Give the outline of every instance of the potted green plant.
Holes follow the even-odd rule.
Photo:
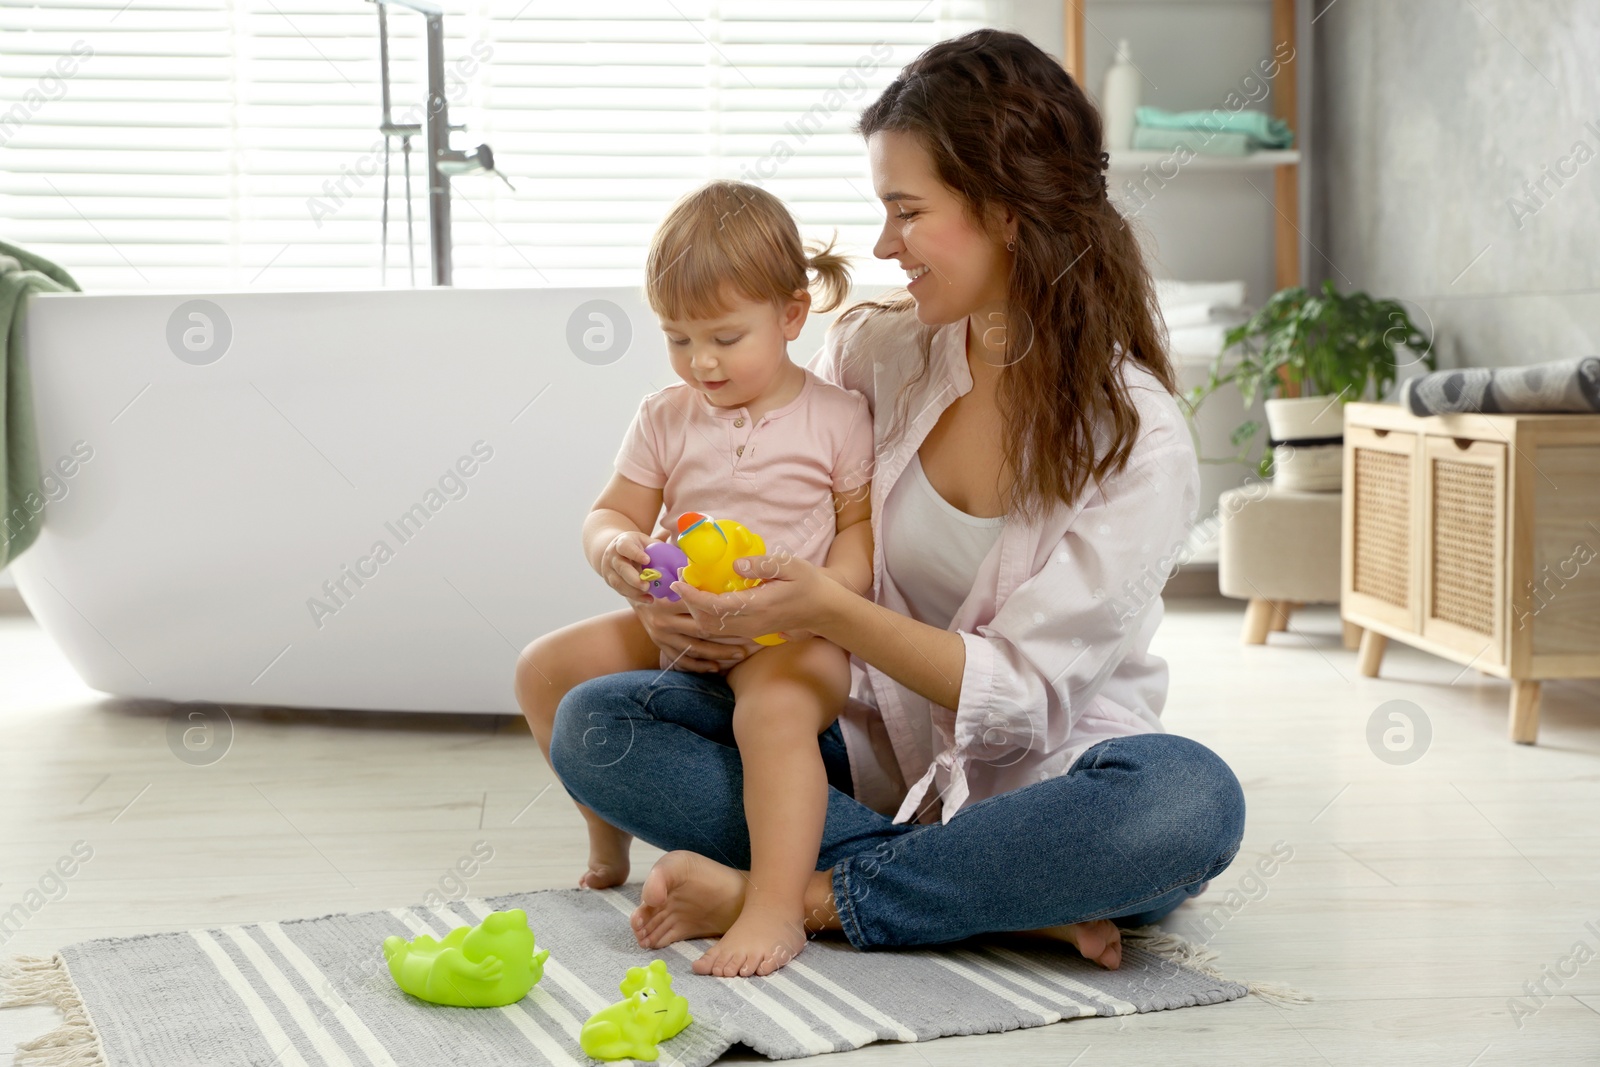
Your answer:
[[[1279,290],[1245,322],[1226,331],[1223,348],[1211,365],[1206,383],[1190,391],[1189,404],[1195,410],[1209,395],[1230,384],[1236,387],[1247,410],[1263,395],[1271,444],[1292,446],[1277,450],[1279,461],[1320,447],[1337,448],[1343,429],[1343,403],[1386,394],[1402,368],[1417,362],[1431,370],[1435,365],[1430,340],[1396,299],[1375,299],[1361,290],[1340,294],[1328,279],[1317,294],[1300,287]],[[1251,418],[1237,426],[1230,436],[1236,455],[1206,462],[1246,462],[1260,424]],[[1274,473],[1274,449],[1268,448],[1259,461],[1258,472],[1265,478]]]

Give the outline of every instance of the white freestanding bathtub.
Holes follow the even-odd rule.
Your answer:
[[[616,449],[642,395],[675,381],[658,324],[638,289],[545,289],[37,295],[26,308],[24,349],[32,374],[42,462],[51,468],[46,522],[37,541],[10,569],[31,612],[90,686],[113,695],[187,701],[367,709],[515,712],[512,674],[519,649],[543,632],[623,603],[586,564],[578,544],[581,520],[609,476]],[[790,357],[808,364],[833,316],[813,315]]]

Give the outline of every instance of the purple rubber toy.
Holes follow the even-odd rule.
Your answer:
[[[648,592],[653,598],[679,602],[681,596],[671,589],[671,584],[678,580],[680,572],[689,562],[688,557],[674,544],[658,542],[649,545],[646,550],[650,563],[649,567],[640,570],[641,577],[649,582]]]

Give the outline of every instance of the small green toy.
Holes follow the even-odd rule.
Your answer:
[[[630,967],[619,987],[625,999],[593,1013],[580,1030],[580,1045],[590,1057],[608,1060],[629,1058],[652,1062],[658,1058],[657,1044],[679,1034],[692,1020],[686,998],[673,992],[671,978],[663,961],[657,958],[646,967]]]
[[[400,989],[428,1002],[461,1007],[498,1007],[518,1002],[541,979],[548,950],[535,951],[535,939],[522,909],[490,913],[478,926],[461,926],[450,931],[441,942],[424,933],[409,941],[396,935],[385,939],[382,948],[391,973]]]

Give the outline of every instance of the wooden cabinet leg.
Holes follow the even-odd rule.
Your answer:
[[[1533,744],[1537,741],[1541,687],[1541,683],[1536,680],[1513,680],[1510,704],[1509,734],[1513,741],[1522,744]]]
[[[1282,632],[1286,630],[1296,602],[1285,600],[1269,601],[1272,611],[1272,619],[1270,629],[1274,632]]]
[[[1358,657],[1358,670],[1364,677],[1377,677],[1387,643],[1387,637],[1368,628],[1361,633]]]
[[[1348,650],[1354,650],[1358,648],[1363,632],[1362,628],[1358,625],[1350,622],[1341,620],[1341,634],[1343,647]]]
[[[1272,602],[1263,598],[1251,598],[1247,606],[1241,639],[1244,644],[1251,645],[1264,644],[1271,625],[1273,610]]]

